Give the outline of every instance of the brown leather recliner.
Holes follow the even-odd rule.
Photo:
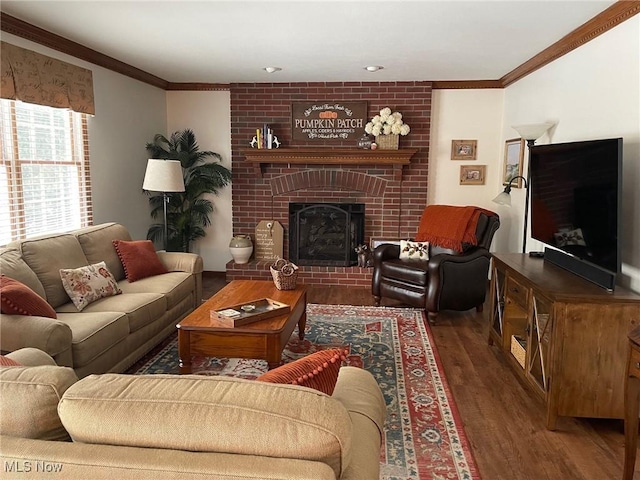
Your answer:
[[[381,297],[391,298],[415,307],[424,308],[431,323],[435,323],[438,312],[445,310],[464,311],[475,307],[480,313],[486,295],[490,257],[489,248],[493,237],[500,224],[499,217],[481,213],[479,217],[476,230],[477,245],[464,245],[463,251],[459,252],[434,245],[429,246],[429,261],[399,259],[400,248],[399,241],[395,243],[384,243],[376,247],[373,254],[374,264],[372,283],[372,291],[376,306],[380,306]]]

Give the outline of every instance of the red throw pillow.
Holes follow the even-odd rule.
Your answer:
[[[334,348],[335,349],[324,350],[316,352],[306,357],[302,358],[269,371],[258,377],[256,380],[265,382],[274,383],[299,385],[313,388],[329,395],[333,393],[337,380],[340,367],[348,352],[342,349]]]
[[[3,355],[0,355],[0,367],[2,367],[22,366],[22,365],[14,360]]]
[[[149,240],[135,241],[113,240],[114,245],[117,253],[123,266],[127,280],[131,283],[144,278],[169,272],[161,261],[155,250],[153,243]]]
[[[4,275],[0,275],[0,309],[3,314],[15,314],[46,317],[57,319],[56,311],[40,296],[25,284]]]

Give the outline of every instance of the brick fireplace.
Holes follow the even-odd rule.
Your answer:
[[[370,83],[351,82],[311,83],[231,84],[231,108],[233,192],[233,233],[254,235],[256,226],[260,220],[276,220],[284,226],[284,256],[288,257],[289,203],[356,203],[365,205],[365,244],[375,237],[409,237],[414,235],[427,200],[428,158],[431,105],[431,82],[390,82]],[[400,149],[418,149],[408,165],[399,166],[383,162],[368,164],[345,159],[344,165],[335,160],[336,153],[345,148],[357,150],[356,142],[327,146],[312,142],[291,142],[290,109],[292,101],[368,101],[369,119],[386,106],[402,113],[405,121],[411,128],[410,134],[400,138]],[[260,167],[248,161],[242,150],[248,148],[256,128],[265,123],[269,124],[286,149],[317,147],[333,152],[333,162],[325,164],[317,157],[309,163],[270,163],[267,158]],[[369,286],[371,281],[371,269],[354,266],[301,266],[299,282],[314,285],[346,285]],[[227,265],[227,280],[241,278],[270,279],[269,261],[254,261],[238,266],[231,260]]]

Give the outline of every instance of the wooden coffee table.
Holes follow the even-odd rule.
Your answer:
[[[218,357],[263,359],[267,361],[270,369],[280,365],[282,352],[297,324],[299,338],[303,340],[306,322],[306,287],[299,284],[295,290],[279,291],[271,281],[247,280],[234,280],[186,317],[177,325],[180,367],[180,374],[191,373],[191,355],[198,355]],[[210,312],[230,306],[261,299],[268,298],[290,305],[291,310],[285,314],[238,327],[227,327],[211,318]]]

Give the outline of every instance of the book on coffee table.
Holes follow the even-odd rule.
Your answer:
[[[276,316],[282,315],[290,311],[290,306],[286,304],[267,298],[260,299],[235,305],[229,306],[219,310],[212,310],[210,313],[211,320],[228,327],[236,327],[245,325]]]

